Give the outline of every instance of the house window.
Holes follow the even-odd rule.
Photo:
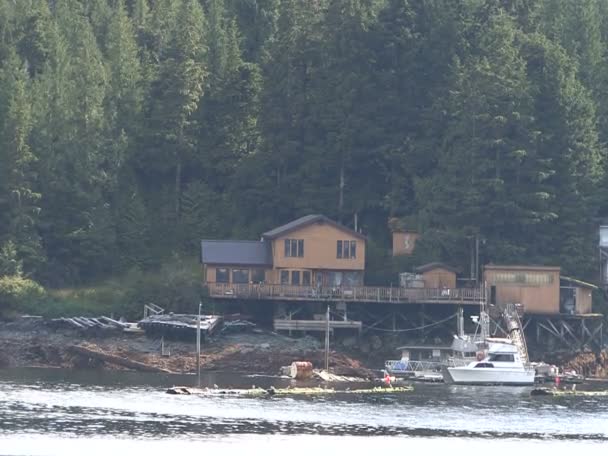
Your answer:
[[[294,285],[300,285],[300,271],[292,271],[291,274],[291,284]]]
[[[289,283],[289,271],[282,270],[280,273],[280,283],[283,285],[288,285]]]
[[[345,259],[356,258],[356,241],[338,240],[337,243],[337,251],[336,251],[338,259]]]
[[[265,273],[264,269],[252,269],[251,279],[253,283],[261,283],[265,281]]]
[[[233,283],[249,283],[249,270],[247,269],[233,269],[232,271]]]
[[[229,270],[226,268],[216,268],[216,282],[219,283],[229,283]]]
[[[284,244],[284,251],[285,257],[304,257],[304,240],[300,239],[285,239]]]
[[[309,271],[303,271],[302,276],[302,285],[306,286],[310,286],[311,284],[311,272]]]

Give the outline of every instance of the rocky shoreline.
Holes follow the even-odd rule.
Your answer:
[[[0,368],[24,367],[125,369],[143,370],[174,373],[194,373],[196,369],[196,350],[194,342],[164,340],[164,353],[161,353],[161,340],[141,333],[117,332],[88,333],[76,330],[53,328],[40,319],[21,319],[11,322],[0,322]],[[281,374],[281,368],[295,361],[310,361],[316,369],[323,367],[325,354],[320,340],[313,337],[292,338],[262,329],[254,329],[244,332],[218,334],[203,343],[201,353],[201,370],[270,375]],[[349,344],[333,344],[329,359],[330,371],[338,375],[371,378],[377,376],[386,359],[392,357],[389,350],[369,350],[369,341],[364,341],[361,347],[353,347]],[[573,371],[587,378],[608,379],[608,350],[598,353],[588,351],[579,353],[565,352],[543,354],[542,361],[558,366],[563,373]]]
[[[103,334],[85,334],[76,330],[50,328],[39,321],[0,323],[0,368],[21,367],[79,368],[127,369],[128,363],[113,363],[111,359],[132,361],[132,369],[143,365],[142,370],[177,373],[192,373],[196,371],[196,349],[194,343],[179,341],[164,341],[164,355],[161,351],[161,341],[139,333],[118,332]],[[257,374],[278,375],[283,367],[295,361],[305,360],[312,362],[315,367],[322,367],[324,363],[324,351],[319,340],[309,337],[293,339],[268,331],[256,329],[249,332],[219,335],[205,342],[201,351],[201,370],[206,371],[222,371]],[[334,374],[373,377],[375,373],[355,354],[331,350],[329,360],[331,370]],[[87,356],[87,350],[101,354],[100,356]]]

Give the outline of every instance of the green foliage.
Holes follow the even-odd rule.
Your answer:
[[[4,316],[12,312],[25,313],[39,315],[45,298],[45,291],[39,284],[32,280],[16,275],[14,276],[0,276],[0,316]]]
[[[478,235],[484,242],[480,261],[560,264],[566,272],[588,280],[596,279],[595,238],[597,221],[608,214],[606,145],[608,141],[608,8],[605,1],[539,0],[323,0],[312,2],[293,0],[0,0],[0,245],[12,245],[4,257],[23,267],[23,274],[53,287],[77,287],[71,298],[54,297],[47,302],[50,313],[79,308],[79,302],[95,302],[109,311],[136,313],[136,296],[89,292],[90,285],[126,273],[132,282],[115,285],[152,298],[152,289],[169,308],[187,308],[196,295],[185,268],[171,266],[181,273],[157,272],[173,253],[188,257],[197,252],[200,238],[257,237],[262,231],[301,215],[318,211],[352,226],[354,217],[370,239],[367,280],[372,284],[396,282],[396,273],[427,261],[445,260],[468,271],[471,239]],[[415,219],[423,236],[412,258],[390,258],[388,218]]]
[[[16,246],[13,242],[9,240],[2,247],[0,251],[0,277],[5,276],[21,276],[23,272],[23,265],[21,260],[19,259]]]

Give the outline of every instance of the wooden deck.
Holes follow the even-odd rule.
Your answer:
[[[210,297],[226,299],[245,299],[268,300],[297,301],[313,301],[379,303],[385,303],[406,304],[410,303],[431,304],[478,305],[485,300],[485,289],[474,288],[436,289],[384,287],[346,287],[332,288],[328,287],[320,288],[301,286],[261,284],[236,284],[210,283],[206,285]]]

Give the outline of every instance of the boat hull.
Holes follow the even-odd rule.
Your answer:
[[[447,374],[445,379],[451,383],[458,384],[489,385],[515,385],[519,386],[534,385],[535,373],[534,369],[487,368],[454,367],[446,369]]]

